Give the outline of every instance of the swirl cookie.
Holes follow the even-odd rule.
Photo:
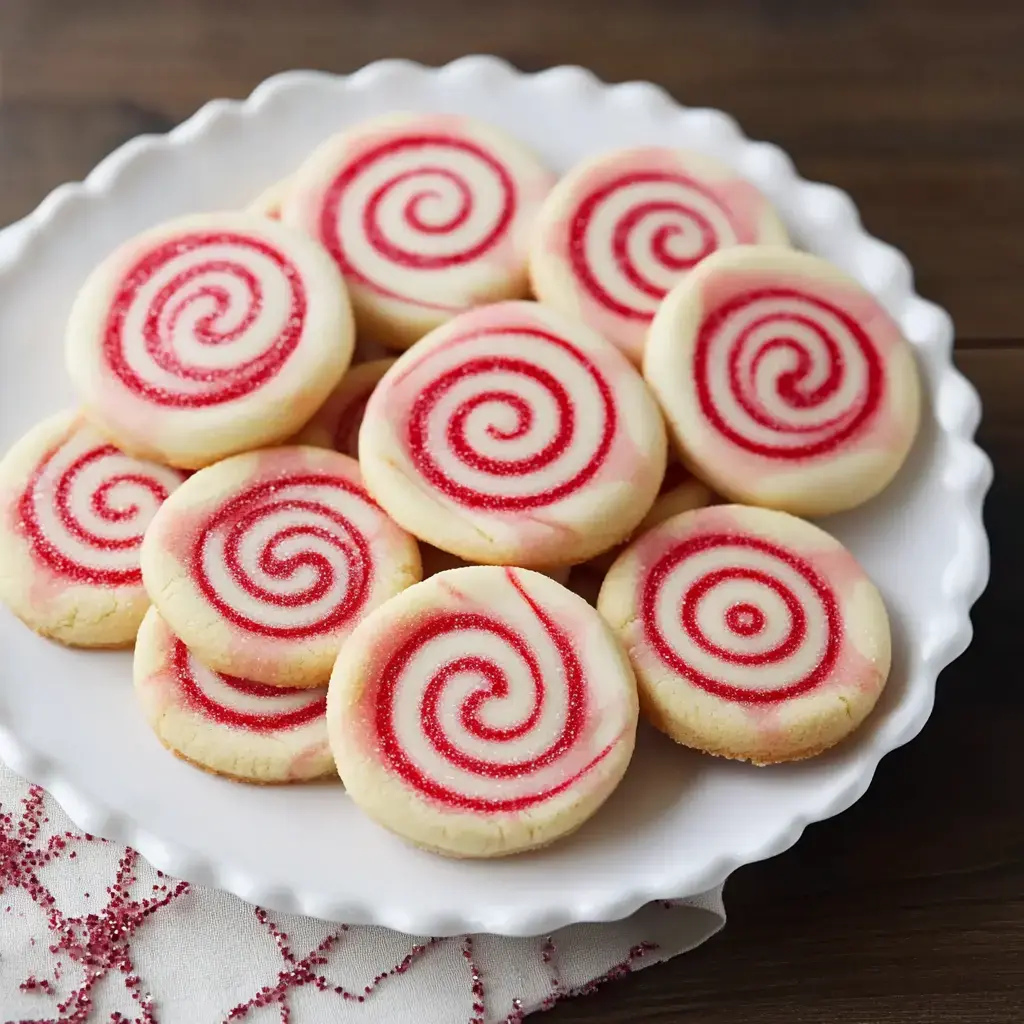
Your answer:
[[[660,402],[679,453],[697,475],[726,498],[807,515],[822,515],[854,507],[879,493],[896,474],[911,448],[919,423],[920,387],[914,356],[898,327],[873,296],[836,268],[813,255],[778,248],[738,247],[710,256],[667,297],[652,323],[644,359],[644,375]]]
[[[73,646],[117,647],[131,644],[149,603],[142,582],[139,554],[143,534],[159,505],[183,482],[182,472],[132,458],[115,448],[76,412],[58,413],[35,427],[11,448],[0,464],[0,598],[34,631]]]
[[[368,489],[397,522],[426,542],[471,562],[550,567],[582,561],[617,544],[630,534],[652,505],[665,472],[666,444],[663,422],[649,390],[622,354],[590,329],[534,302],[506,302],[467,312],[424,338],[388,371],[370,398],[360,434],[360,463]]]
[[[462,116],[435,114],[397,114],[365,122],[327,141],[295,174],[282,209],[282,219],[320,241],[340,268],[349,290],[360,331],[392,347],[405,348],[435,327],[473,305],[527,295],[527,238],[539,207],[555,180],[530,152],[496,129]]]
[[[570,171],[550,193],[540,212],[530,252],[530,276],[536,298],[590,324],[639,365],[649,324],[664,295],[703,259],[719,249],[741,243],[788,244],[786,230],[764,195],[726,166],[700,154],[664,148],[649,147],[617,151],[591,158]]]
[[[417,543],[390,520],[362,488],[357,462],[341,454],[312,447],[282,447],[238,455],[196,473],[164,504],[146,534],[141,555],[144,584],[162,617],[203,663],[218,671],[271,685],[296,687],[325,685],[341,642],[362,616],[421,577]]]
[[[637,688],[625,654],[596,612],[575,595],[543,575],[518,569],[485,566],[450,570],[408,589],[367,617],[343,645],[328,690],[328,731],[338,770],[352,799],[380,824],[419,846],[453,857],[493,857],[541,847],[571,832],[593,814],[616,787],[632,757],[637,719]]]
[[[197,468],[230,454],[284,440],[301,428],[340,380],[350,362],[354,341],[352,319],[343,283],[331,260],[309,238],[253,213],[234,212],[197,215],[168,222],[127,242],[93,271],[74,302],[66,331],[66,365],[90,418],[126,452],[185,468]]]
[[[325,689],[285,689],[218,673],[204,666],[169,629],[155,608],[150,608],[140,627],[134,655],[134,689],[146,718],[162,744],[181,758],[208,771],[240,781],[258,783],[289,783],[337,775],[327,738]]]
[[[813,757],[849,735],[872,710],[886,682],[890,665],[890,633],[886,612],[878,592],[850,553],[836,539],[809,523],[782,512],[738,506],[718,506],[677,515],[638,539],[615,563],[602,586],[597,606],[627,649],[637,677],[643,711],[653,724],[678,742],[712,754],[764,764]]]
[[[386,371],[393,365],[395,359],[382,359],[356,365],[348,372],[317,413],[296,438],[296,443],[334,449],[354,458],[358,458],[358,434],[369,397]]]

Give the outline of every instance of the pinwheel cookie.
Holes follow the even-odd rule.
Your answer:
[[[718,506],[680,514],[645,534],[622,554],[605,578],[597,607],[619,636],[635,668],[644,712],[656,726],[679,742],[713,754],[762,764],[812,757],[848,736],[872,710],[887,680],[890,664],[890,632],[885,608],[876,589],[850,553],[822,529],[785,513],[741,506]]]
[[[71,309],[66,336],[67,366],[89,417],[125,451],[185,468],[198,468],[230,454],[283,440],[293,435],[316,411],[349,366],[354,342],[353,325],[343,283],[333,263],[320,247],[299,233],[251,212],[201,214],[168,222],[129,241],[107,258],[88,278]]]
[[[644,360],[644,376],[658,397],[678,451],[695,473],[722,495],[736,501],[777,508],[804,515],[822,515],[854,507],[877,494],[891,481],[909,452],[919,424],[920,388],[914,355],[898,327],[875,298],[852,279],[817,256],[779,248],[741,246],[708,256],[664,301],[651,325]]]
[[[430,330],[471,306],[526,294],[528,236],[541,203],[555,180],[529,151],[497,129],[465,117],[448,114],[395,114],[362,123],[327,141],[293,175],[282,207],[282,219],[320,241],[337,263],[348,285],[360,331],[394,347],[406,348]]]
[[[168,628],[155,608],[150,608],[140,628],[134,654],[134,689],[147,720],[162,744],[180,757],[211,772],[242,781],[260,783],[298,782],[337,775],[326,735],[326,689],[289,689],[265,685],[207,669]]]
[[[267,685],[325,686],[341,641],[365,614],[421,577],[417,543],[383,513],[362,487],[357,462],[339,453],[311,447],[296,446],[256,451],[225,460],[193,475],[154,518],[144,540],[141,558],[145,587],[168,625],[206,666]]]
[[[139,554],[143,533],[159,505],[184,479],[180,471],[129,457],[112,445],[77,413],[65,411],[38,424],[10,449],[0,466],[0,597],[22,620],[39,633],[75,646],[123,646],[131,643],[149,603],[142,582]]]
[[[624,653],[599,615],[578,597],[545,576],[515,568],[473,567],[447,571],[409,589],[368,616],[345,642],[332,675],[328,695],[328,731],[339,772],[351,798],[376,821],[419,846],[450,856],[492,857],[543,846],[573,831],[598,809],[620,781],[633,751],[637,718],[636,684]]]
[[[532,302],[505,302],[470,311],[431,333],[397,361],[370,397],[360,433],[360,465],[370,492],[397,522],[426,542],[473,562],[546,568],[583,561],[625,539],[651,508],[665,472],[666,444],[663,420],[644,381],[621,353],[593,331],[548,308]]]
[[[704,258],[722,248],[741,243],[787,244],[787,232],[769,203],[756,187],[719,162],[701,154],[667,148],[649,147],[616,151],[591,158],[571,170],[551,192],[539,215],[530,253],[530,277],[538,299],[590,324],[639,365],[649,324],[664,295]]]

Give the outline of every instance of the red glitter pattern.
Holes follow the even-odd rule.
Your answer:
[[[202,595],[229,623],[249,633],[283,639],[299,639],[326,634],[351,623],[364,607],[371,588],[375,565],[369,543],[361,531],[345,516],[324,499],[332,492],[370,505],[374,504],[362,488],[338,475],[322,473],[292,474],[267,480],[246,489],[217,509],[199,530],[192,549],[191,574]],[[282,625],[252,617],[251,611],[308,607],[324,599],[338,583],[339,570],[325,548],[344,561],[346,573],[339,599],[304,624]],[[287,524],[289,515],[296,517],[293,524],[281,526],[267,537],[260,538],[256,569],[268,580],[277,582],[309,578],[309,582],[287,592],[262,585],[244,563],[243,547],[270,517],[281,517]],[[207,549],[215,537],[223,544],[224,568],[253,606],[246,611],[225,599],[206,570]],[[301,494],[321,492],[325,498],[283,496],[285,489],[295,489]],[[307,549],[295,550],[295,540],[310,542]]]
[[[298,727],[323,717],[326,713],[326,696],[321,691],[299,690],[310,698],[306,705],[284,711],[252,711],[233,708],[220,702],[204,691],[194,672],[192,659],[186,645],[175,637],[172,658],[173,668],[182,697],[189,706],[222,725],[247,731],[263,733],[278,732]],[[273,701],[297,691],[262,684],[221,673],[215,673],[221,683],[238,693],[268,701],[273,708]]]
[[[412,402],[406,429],[406,444],[415,467],[432,486],[464,506],[495,511],[521,511],[548,506],[577,492],[597,475],[608,457],[617,431],[617,409],[611,388],[605,377],[581,349],[549,331],[529,326],[488,327],[451,340],[446,347],[465,345],[468,349],[462,361],[425,384]],[[594,436],[593,450],[588,460],[566,480],[531,492],[507,494],[479,490],[456,481],[439,462],[431,442],[431,420],[450,390],[479,378],[492,380],[500,373],[504,381],[500,387],[489,386],[464,399],[453,409],[445,409],[447,453],[461,464],[495,479],[528,477],[556,467],[580,435]],[[551,397],[557,419],[554,431],[543,446],[532,454],[506,459],[490,457],[474,448],[467,434],[467,419],[479,409],[511,410],[516,419],[513,429],[501,429],[492,423],[486,432],[493,441],[518,441],[531,432],[536,414],[530,403],[514,390],[519,380],[539,387]],[[515,355],[517,337],[548,345],[571,359],[600,395],[601,422],[579,424],[571,384],[563,381],[536,362]],[[509,354],[492,354],[495,343],[507,345]]]
[[[103,354],[107,367],[133,395],[159,406],[175,408],[198,408],[226,403],[253,393],[277,375],[302,339],[307,310],[306,288],[298,269],[276,248],[262,239],[236,232],[219,231],[183,234],[151,248],[124,276],[112,301],[103,337]],[[245,263],[257,259],[281,277],[289,296],[277,330],[256,355],[248,354],[233,364],[214,366],[190,361],[184,346],[221,349],[237,342],[241,349],[258,321],[267,315],[263,282]],[[152,364],[148,373],[137,364],[146,358]]]
[[[402,745],[395,727],[397,692],[409,683],[405,680],[411,662],[425,646],[439,638],[465,631],[488,634],[513,653],[528,670],[533,690],[529,713],[515,724],[500,728],[489,726],[480,715],[487,702],[509,697],[510,685],[504,669],[497,661],[477,656],[456,657],[434,666],[428,679],[416,680],[412,690],[421,695],[420,716],[424,736],[443,761],[457,770],[483,779],[508,780],[525,778],[565,758],[581,741],[588,714],[588,682],[571,638],[526,591],[513,569],[506,569],[507,577],[540,622],[559,654],[566,691],[566,707],[560,732],[544,750],[521,761],[488,760],[467,754],[451,741],[440,709],[445,690],[457,677],[468,675],[479,680],[479,684],[463,701],[459,709],[459,723],[469,736],[498,746],[529,734],[538,724],[549,696],[546,682],[537,657],[526,638],[499,620],[483,613],[457,612],[431,614],[407,636],[381,667],[373,697],[375,731],[383,760],[413,791],[448,808],[486,813],[518,812],[547,800],[570,788],[608,754],[610,746],[568,777],[532,793],[495,800],[459,792],[448,780],[429,777]]]
[[[885,389],[885,376],[880,354],[865,328],[841,308],[808,291],[780,287],[750,289],[715,308],[702,321],[696,341],[693,370],[700,410],[717,432],[739,448],[765,458],[795,460],[827,456],[863,433],[880,407]],[[730,412],[711,381],[716,368],[727,367],[729,396],[749,420],[743,424]],[[850,359],[860,362],[864,384],[851,393],[843,394],[853,368]],[[780,356],[789,356],[786,367],[768,380],[765,368]],[[846,353],[832,330],[837,323],[848,341]],[[821,415],[812,420],[806,413],[821,410]]]
[[[355,188],[373,188],[359,214],[363,238],[376,259],[412,271],[442,271],[481,259],[504,239],[517,209],[516,186],[507,168],[483,147],[466,139],[443,133],[412,133],[391,138],[365,151],[341,169],[325,192],[318,218],[319,239],[334,258],[345,277],[386,297],[442,310],[449,307],[399,294],[361,265],[357,249],[340,232],[342,212]],[[467,228],[478,215],[473,187],[458,162],[444,163],[446,152],[471,161],[496,182],[500,198],[486,229],[474,228],[472,239],[460,241],[456,233]],[[396,201],[404,203],[398,219],[413,239],[423,235],[431,244],[419,249],[393,239],[384,214]],[[403,161],[411,154],[422,156],[423,163],[408,169]],[[452,244],[438,249],[437,240],[448,237]],[[406,169],[389,170],[388,164],[393,160]],[[380,183],[372,184],[379,173]]]
[[[60,980],[64,960],[81,967],[82,981],[55,1005],[56,1017],[24,1022],[20,1024],[89,1024],[94,1020],[95,988],[109,976],[119,974],[140,1011],[133,1022],[119,1013],[110,1018],[114,1024],[158,1024],[153,999],[145,993],[129,952],[132,936],[149,919],[188,891],[188,883],[161,880],[144,899],[132,897],[138,854],[127,848],[118,863],[113,881],[106,889],[106,903],[96,912],[71,917],[61,910],[49,888],[39,880],[39,871],[66,855],[74,858],[74,845],[95,840],[92,835],[67,832],[52,835],[44,842],[40,836],[45,821],[44,790],[33,785],[24,801],[20,819],[0,808],[0,895],[12,888],[23,890],[45,915],[50,939],[49,952],[59,956],[53,982]],[[22,990],[56,998],[51,980],[31,976],[19,985]]]
[[[732,214],[711,188],[683,173],[663,171],[636,171],[619,175],[585,196],[572,215],[569,226],[569,259],[573,272],[589,296],[602,307],[623,318],[649,322],[667,289],[646,277],[636,264],[632,250],[633,240],[648,224],[658,223],[649,240],[649,258],[658,267],[680,276],[719,248],[722,242],[712,221],[692,202],[696,196],[718,212],[719,217],[731,227],[734,239],[741,236],[740,228],[733,223]],[[600,212],[624,190],[645,185],[675,186],[680,196],[639,202],[627,207],[611,228],[610,240],[600,239],[599,248],[609,250],[616,271],[634,291],[647,300],[641,306],[631,305],[614,296],[601,281],[599,271],[592,266],[588,250],[595,220]],[[700,242],[683,255],[673,251],[673,246],[695,233]]]
[[[842,617],[833,590],[810,563],[789,549],[755,536],[727,533],[709,533],[681,541],[660,556],[642,581],[639,605],[645,638],[665,664],[693,685],[724,700],[763,705],[779,703],[807,693],[828,681],[836,665],[843,634]],[[722,666],[722,675],[714,676],[688,661],[665,634],[657,618],[663,590],[673,573],[689,559],[717,550],[762,554],[794,571],[814,594],[824,619],[824,641],[810,668],[788,685],[760,688],[733,684],[728,677],[730,667],[747,666],[768,669],[796,655],[808,639],[808,611],[786,581],[761,568],[740,565],[728,566],[701,573],[684,591],[679,615],[684,638]],[[728,648],[708,636],[698,620],[702,601],[718,587],[738,581],[753,585],[752,593],[773,593],[786,610],[788,621],[786,632],[772,648],[746,653]],[[726,608],[723,624],[726,630],[743,639],[763,631],[768,620],[763,610],[751,602],[756,598]]]
[[[33,472],[19,500],[19,518],[35,557],[51,571],[75,583],[114,586],[140,586],[142,581],[139,564],[117,568],[84,563],[61,548],[60,539],[48,535],[39,514],[39,506],[49,504],[59,526],[74,544],[96,552],[100,564],[104,553],[137,549],[141,544],[143,531],[159,505],[169,496],[166,486],[154,476],[147,473],[145,463],[130,461],[113,445],[100,445],[83,452],[61,471],[54,484],[44,483],[47,469],[63,445],[58,445],[45,455]],[[100,523],[119,524],[133,521],[139,529],[136,534],[108,537],[98,534],[80,519],[82,508],[76,508],[76,499],[87,507]],[[90,469],[106,469],[104,462],[110,468],[90,493],[84,493],[83,474]]]
[[[138,855],[124,848],[101,909],[79,916],[66,915],[39,876],[42,870],[76,854],[75,846],[106,843],[86,833],[60,832],[43,839],[46,797],[41,787],[31,786],[23,800],[20,817],[0,807],[0,895],[15,888],[26,893],[45,915],[49,952],[57,958],[49,977],[32,974],[17,983],[17,988],[50,1007],[23,1024],[160,1024],[159,999],[150,994],[132,959],[131,943],[141,927],[156,928],[172,903],[178,913],[196,914],[200,900],[181,901],[190,889],[186,883],[173,881],[159,872],[146,897],[132,896]],[[522,1024],[527,1010],[521,997],[512,996],[506,1017],[493,1005],[485,971],[477,961],[473,936],[413,941],[402,958],[372,970],[363,983],[349,988],[330,978],[331,969],[343,966],[350,926],[342,924],[305,952],[294,950],[291,937],[259,906],[252,910],[280,957],[280,968],[249,997],[226,1012],[221,1024],[259,1018],[259,1010],[273,1009],[280,1024],[293,1024],[291,996],[299,990],[315,991],[320,999],[301,1020],[327,1020],[333,999],[354,1006],[368,1004],[388,981],[401,977],[414,968],[431,969],[424,959],[433,948],[457,943],[467,968],[465,1024],[499,1021],[503,1024]],[[641,941],[605,973],[573,989],[562,981],[557,943],[551,936],[537,942],[537,956],[550,975],[550,992],[535,1009],[550,1009],[557,1001],[594,991],[598,986],[628,973],[658,946]],[[130,1017],[116,1011],[101,1018],[97,1001],[110,990],[108,980],[120,976],[138,1011]],[[75,989],[62,995],[61,985],[77,968],[80,973]],[[366,1022],[377,1020],[377,1011],[367,1005]],[[173,992],[179,1010],[180,991]]]

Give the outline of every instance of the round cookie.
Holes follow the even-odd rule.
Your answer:
[[[667,296],[652,324],[644,357],[644,376],[659,400],[681,457],[713,490],[734,501],[776,508],[803,515],[823,515],[854,507],[879,493],[896,474],[911,448],[919,423],[920,385],[913,353],[898,327],[874,297],[851,278],[820,258],[792,250],[768,247],[736,247],[710,256]]]
[[[331,259],[311,240],[263,216],[243,211],[197,215],[169,221],[126,242],[92,272],[73,304],[66,331],[66,364],[89,417],[126,452],[185,468],[197,468],[234,453],[287,439],[303,426],[342,377],[351,359],[354,342],[353,325],[344,285]]]
[[[471,562],[547,567],[578,563],[625,540],[651,507],[666,469],[665,427],[654,400],[637,372],[616,348],[589,329],[546,307],[520,300],[471,310],[425,337],[387,372],[369,400],[360,434],[360,463],[368,489],[397,522],[426,542]]]
[[[362,123],[325,142],[296,172],[283,206],[282,219],[320,241],[340,267],[349,289],[359,330],[394,348],[407,348],[426,333],[471,306],[526,295],[528,237],[539,207],[555,180],[533,154],[499,130],[472,119],[451,114],[395,114]]]
[[[0,463],[0,599],[34,631],[76,647],[115,647],[131,645],[149,602],[143,586],[138,554],[143,534],[160,503],[182,483],[182,472],[126,456],[75,412],[63,412],[35,426],[11,448]]]
[[[530,276],[535,297],[587,323],[620,348],[637,365],[641,361],[648,326],[665,294],[704,258],[721,248],[744,243],[789,244],[784,226],[763,194],[729,167],[701,154],[659,146],[620,150],[593,157],[573,168],[552,190],[539,213],[530,252]]]
[[[291,186],[291,178],[285,178],[273,183],[258,195],[246,208],[248,212],[255,213],[271,219],[279,220],[281,216],[281,211],[284,200]]]
[[[890,666],[890,631],[885,609],[877,590],[848,550],[821,529],[786,513],[742,506],[716,506],[677,515],[641,537],[622,554],[605,578],[597,607],[625,645],[637,676],[642,710],[655,726],[680,743],[716,755],[766,764],[815,756],[853,732],[873,708],[885,684]]]
[[[155,608],[150,608],[140,627],[134,655],[134,689],[146,718],[162,744],[176,755],[200,768],[238,781],[269,784],[307,781],[337,775],[327,738],[326,717],[326,689],[286,689],[218,673],[204,666],[169,629]]]
[[[421,569],[417,543],[386,516],[363,489],[357,463],[345,455],[317,448],[296,446],[267,449],[233,457],[194,474],[159,511],[146,534],[140,555],[144,582],[151,599],[170,628],[203,663],[216,670],[266,684],[293,687],[325,685],[341,641],[364,615],[420,578]]]
[[[358,458],[358,435],[366,405],[370,395],[383,375],[394,364],[395,359],[383,359],[360,364],[351,368],[317,413],[296,438],[296,443],[331,448],[354,458]]]
[[[328,693],[328,732],[338,769],[349,795],[373,820],[419,846],[453,857],[495,857],[543,846],[575,830],[600,807],[624,775],[633,751],[638,712],[636,686],[627,658],[604,622],[583,600],[543,575],[521,569],[479,566],[446,571],[405,591],[366,618],[345,642],[332,675]]]

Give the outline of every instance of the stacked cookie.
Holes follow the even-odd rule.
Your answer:
[[[569,833],[594,813],[621,780],[634,750],[639,712],[682,745],[761,764],[812,756],[846,737],[872,709],[889,673],[889,628],[880,596],[850,554],[819,528],[795,516],[848,510],[884,489],[904,461],[918,427],[919,387],[912,353],[893,322],[868,292],[825,262],[790,248],[782,223],[758,189],[708,157],[655,147],[592,157],[557,182],[534,155],[496,129],[459,116],[401,114],[373,120],[331,139],[245,211],[198,215],[165,223],[120,247],[85,281],[67,324],[67,364],[82,406],[36,426],[0,462],[0,597],[38,633],[78,646],[135,646],[135,689],[150,725],[167,748],[202,768],[248,782],[286,782],[340,775],[351,798],[384,826],[423,847],[453,856],[493,856],[538,847]]]

